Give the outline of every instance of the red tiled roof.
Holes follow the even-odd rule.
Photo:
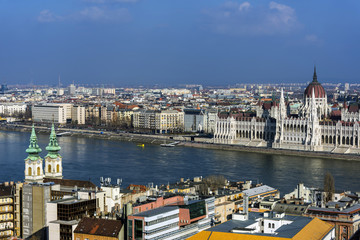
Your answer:
[[[326,93],[324,89],[320,83],[318,82],[314,82],[313,80],[307,87],[304,93],[305,97],[312,97],[312,92],[314,89],[315,98],[324,98],[326,97]]]

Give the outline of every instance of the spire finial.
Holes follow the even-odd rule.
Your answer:
[[[316,65],[314,65],[314,71],[313,78],[313,82],[317,82],[317,76],[316,69]]]
[[[32,128],[32,130],[30,138],[30,143],[28,149],[25,151],[31,155],[36,155],[42,151],[40,147],[38,146],[36,133],[35,132],[35,127],[33,123]]]
[[[59,154],[58,152],[61,148],[58,144],[55,130],[54,123],[52,123],[51,131],[49,139],[49,143],[47,147],[46,148],[47,151],[49,152],[47,156],[51,157],[52,158],[56,158]]]

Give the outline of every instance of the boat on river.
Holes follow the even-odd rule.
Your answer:
[[[161,144],[159,145],[162,147],[174,147],[181,142],[178,141],[176,142],[171,143],[165,144],[167,143]]]

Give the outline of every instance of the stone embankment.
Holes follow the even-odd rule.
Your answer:
[[[272,154],[288,156],[299,156],[319,158],[326,158],[348,160],[360,160],[360,155],[354,154],[341,154],[322,152],[299,151],[295,150],[276,149],[264,147],[253,147],[237,145],[219,144],[214,144],[211,138],[202,138],[190,135],[164,135],[142,134],[138,134],[123,132],[124,133],[105,132],[94,130],[60,128],[56,131],[59,133],[67,133],[67,136],[71,136],[93,138],[117,141],[130,141],[142,144],[153,144],[157,145],[165,143],[171,143],[175,141],[179,141],[181,146],[220,150],[234,151],[249,152],[253,152],[265,154]],[[27,125],[11,124],[0,124],[0,130],[9,131],[18,131],[25,132],[31,130],[31,126]],[[49,133],[51,128],[45,127],[37,126],[36,129],[38,133]]]

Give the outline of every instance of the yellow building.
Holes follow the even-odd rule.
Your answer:
[[[10,182],[7,182],[3,184],[0,184],[0,239],[7,239],[10,237],[16,235],[15,230],[14,211],[14,207],[15,203],[14,199],[15,189],[15,185],[11,184],[8,183]]]

